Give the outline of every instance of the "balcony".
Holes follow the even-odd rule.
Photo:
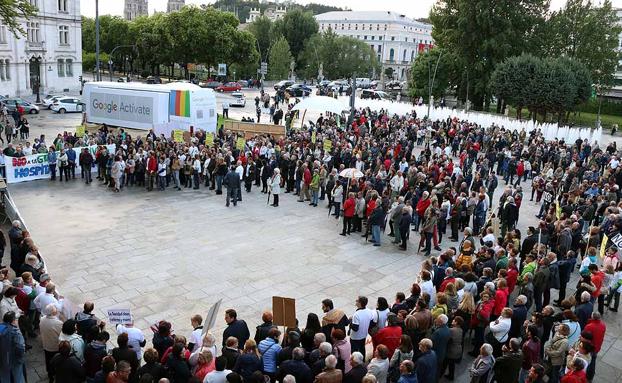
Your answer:
[[[28,51],[37,51],[41,52],[46,51],[44,42],[27,42],[26,49]]]

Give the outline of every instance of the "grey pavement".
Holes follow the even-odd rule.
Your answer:
[[[206,315],[210,305],[222,297],[223,301],[214,332],[220,345],[225,308],[235,308],[254,334],[254,327],[259,324],[262,310],[271,309],[271,296],[295,297],[297,314],[303,328],[307,312],[321,313],[321,299],[330,298],[349,315],[353,313],[355,296],[367,295],[373,303],[380,295],[392,300],[397,291],[406,291],[418,275],[424,257],[415,253],[419,235],[412,232],[408,251],[402,253],[383,235],[383,247],[373,247],[357,234],[347,237],[340,237],[341,222],[329,217],[323,203],[316,208],[297,202],[292,195],[282,194],[279,208],[267,207],[266,196],[254,188],[237,207],[225,207],[224,197],[202,188],[198,191],[189,189],[146,192],[143,188],[131,187],[115,194],[97,182],[87,186],[78,179],[65,183],[43,180],[11,185],[10,191],[46,261],[46,266],[64,296],[78,306],[87,300],[94,300],[97,315],[106,321],[105,311],[110,308],[130,308],[135,318],[135,326],[143,330],[150,346],[152,336],[149,326],[162,318],[171,321],[176,334],[189,335],[191,314]],[[608,326],[606,339],[598,361],[596,382],[621,382],[622,332],[619,316],[606,311],[604,318]],[[29,381],[46,381],[42,353],[38,348],[39,340],[30,340],[35,347],[28,355]],[[527,226],[534,225],[539,207],[529,200],[530,184],[522,183],[526,196],[521,211],[519,227],[524,234]],[[57,125],[72,126],[73,116],[43,115],[33,128],[52,132]],[[470,381],[465,371],[472,359],[466,356],[459,369],[458,383]],[[493,201],[497,201],[504,185],[501,180]],[[116,338],[114,329],[108,326],[108,331]]]

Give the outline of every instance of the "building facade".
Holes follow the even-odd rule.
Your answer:
[[[167,13],[178,11],[185,5],[185,0],[168,0],[167,5]]]
[[[21,22],[25,35],[14,36],[5,25],[0,24],[0,94],[5,95],[32,98],[36,93],[37,87],[41,96],[47,93],[72,92],[77,92],[80,88],[79,78],[82,74],[81,16],[79,0],[28,0],[39,9],[37,16]]]
[[[418,54],[432,48],[434,44],[431,34],[432,30],[432,25],[410,19],[403,15],[389,11],[334,11],[316,15],[316,20],[319,25],[319,30],[322,32],[330,29],[338,35],[352,37],[367,43],[376,54],[384,72],[388,68],[393,69],[393,78],[402,81],[406,80],[412,63]]]
[[[148,16],[148,0],[125,0],[124,13],[124,18],[127,20],[133,20],[140,16]]]
[[[265,10],[266,11],[262,14],[273,22],[285,16],[287,10],[286,7],[270,7]],[[251,8],[249,13],[249,17],[246,19],[246,23],[252,23],[261,16],[261,10],[258,8]]]

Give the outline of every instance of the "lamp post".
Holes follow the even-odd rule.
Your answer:
[[[113,62],[112,58],[113,56],[115,51],[120,48],[130,47],[134,48],[137,46],[133,45],[118,45],[112,50],[109,56],[109,62],[108,60],[109,68],[109,76],[111,83],[113,80]]]
[[[99,0],[95,0],[95,10],[96,14],[95,19],[95,23],[96,45],[96,81],[101,81],[100,70],[100,41],[99,37],[100,31],[99,12],[98,3],[99,5]]]
[[[430,62],[428,62],[429,74],[429,93],[428,106],[427,117],[430,118],[430,113],[431,105],[433,101],[432,90],[434,84],[435,78],[440,61],[442,55],[442,51],[439,50],[439,56],[436,63],[433,75],[430,83],[430,73],[431,71]]]

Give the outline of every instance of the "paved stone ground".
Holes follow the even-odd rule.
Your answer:
[[[47,267],[65,297],[78,304],[87,300],[95,301],[97,313],[102,319],[107,308],[131,308],[138,328],[143,330],[150,344],[152,336],[148,326],[161,319],[171,320],[177,333],[187,335],[191,331],[189,317],[197,313],[204,315],[212,303],[221,298],[223,302],[214,332],[219,340],[224,327],[223,310],[232,307],[248,322],[252,334],[263,310],[270,308],[272,295],[295,297],[298,316],[303,327],[307,312],[321,313],[320,300],[329,297],[350,315],[353,311],[356,295],[367,295],[372,303],[380,295],[392,300],[396,291],[405,291],[416,278],[425,257],[415,254],[418,235],[413,232],[408,252],[402,252],[389,243],[389,237],[383,237],[384,243],[380,248],[366,244],[359,235],[339,237],[340,222],[327,216],[327,209],[296,202],[291,195],[282,195],[279,209],[266,206],[266,196],[255,189],[236,207],[225,208],[223,197],[205,189],[161,192],[132,188],[116,194],[96,183],[86,186],[78,180],[64,183],[42,180],[10,186],[11,193],[47,262]],[[622,355],[621,323],[615,313],[604,313],[608,328],[604,346],[599,356],[596,382],[618,382],[622,380],[622,370],[619,365]],[[30,340],[35,348],[27,355],[30,382],[46,381],[43,359],[38,340]],[[33,127],[33,134],[39,129],[48,131],[75,118],[43,114],[38,125]],[[520,230],[532,225],[539,207],[526,199],[521,211]],[[465,368],[472,359],[466,356],[457,382],[469,382]],[[523,183],[527,197],[530,192],[529,184]],[[494,201],[501,191],[501,184]],[[114,338],[114,329],[109,329]]]

